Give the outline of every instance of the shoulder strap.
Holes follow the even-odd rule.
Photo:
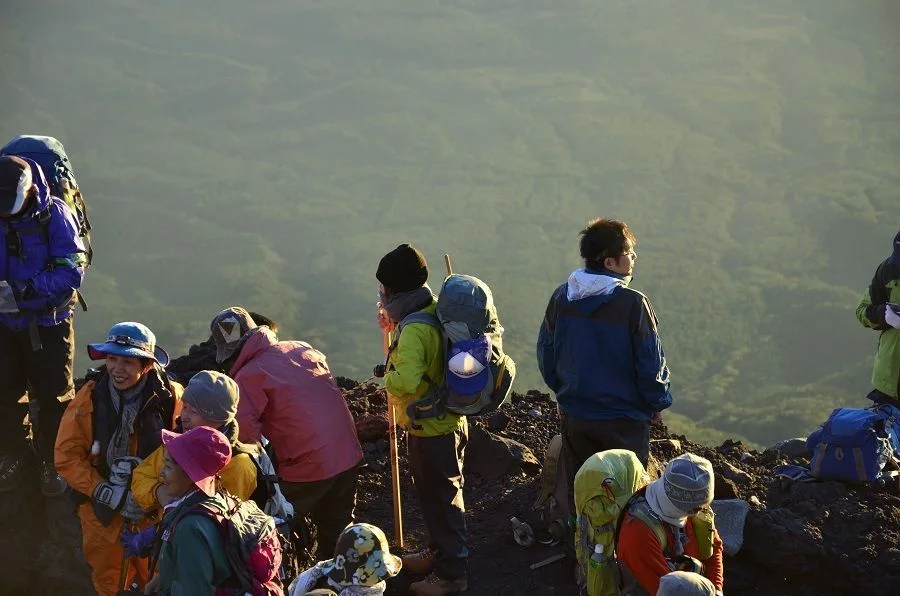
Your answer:
[[[615,545],[619,544],[618,543],[622,524],[627,513],[631,513],[632,516],[641,521],[652,530],[659,541],[664,553],[666,553],[668,545],[667,535],[661,521],[655,518],[650,510],[645,498],[646,486],[640,489],[628,500],[620,513],[616,523],[615,532]]]
[[[386,359],[386,364],[389,359],[390,355],[396,348],[401,334],[404,327],[412,323],[420,323],[428,325],[440,330],[441,328],[441,323],[438,317],[432,313],[418,311],[406,315],[398,324],[392,341],[389,347]]]

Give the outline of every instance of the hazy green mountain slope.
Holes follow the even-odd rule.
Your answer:
[[[209,318],[223,306],[239,302],[277,318],[288,335],[322,346],[337,373],[364,378],[380,356],[380,337],[374,324],[375,270],[379,256],[403,240],[420,245],[431,261],[437,288],[443,252],[451,252],[457,267],[492,283],[507,331],[506,346],[520,364],[521,388],[539,386],[532,348],[548,295],[578,263],[577,232],[588,218],[605,214],[629,220],[639,239],[635,286],[649,294],[661,318],[663,341],[672,365],[677,412],[700,426],[764,441],[808,431],[838,403],[862,403],[877,335],[861,329],[853,317],[857,299],[897,229],[900,125],[897,31],[900,9],[891,0],[756,0],[642,0],[638,2],[365,1],[102,0],[62,3],[13,1],[2,5],[0,138],[22,131],[56,134],[70,148],[92,208],[97,256],[85,289],[92,309],[78,317],[78,344],[97,338],[117,319],[142,319],[177,353],[204,336]]]

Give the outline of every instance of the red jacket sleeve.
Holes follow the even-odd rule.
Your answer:
[[[263,433],[263,418],[268,405],[268,396],[264,388],[266,376],[264,371],[255,369],[252,364],[245,367],[235,376],[235,380],[239,387],[240,393],[236,416],[239,426],[239,439],[244,442],[253,443],[259,441]]]
[[[627,514],[622,524],[616,550],[617,557],[620,561],[636,579],[642,588],[650,594],[656,594],[659,587],[660,578],[671,571],[663,552],[662,547],[654,532],[641,521]]]

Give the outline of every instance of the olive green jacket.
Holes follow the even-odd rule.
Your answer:
[[[856,311],[857,318],[862,325],[880,332],[873,370],[872,381],[873,388],[895,398],[899,397],[898,386],[900,382],[900,331],[885,323],[884,310],[888,302],[900,304],[900,269],[885,261],[877,269],[868,290],[864,292]]]

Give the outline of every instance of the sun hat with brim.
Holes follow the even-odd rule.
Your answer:
[[[162,442],[169,455],[182,469],[191,481],[203,492],[209,496],[214,496],[216,492],[215,482],[216,476],[230,461],[232,452],[230,444],[224,434],[212,428],[201,426],[180,434],[165,429],[161,431]]]
[[[104,358],[109,354],[117,355],[126,357],[145,358],[153,360],[164,367],[169,363],[169,356],[167,352],[156,344],[155,334],[143,324],[135,322],[123,322],[115,325],[110,329],[106,341],[102,343],[88,344],[87,348],[89,356],[92,360],[99,360]]]
[[[321,568],[325,576],[343,586],[374,586],[390,577],[394,577],[400,572],[402,565],[400,558],[393,555],[389,552],[388,542],[382,530],[376,526],[364,523],[350,525],[344,529],[337,541],[334,558],[323,562]]]

